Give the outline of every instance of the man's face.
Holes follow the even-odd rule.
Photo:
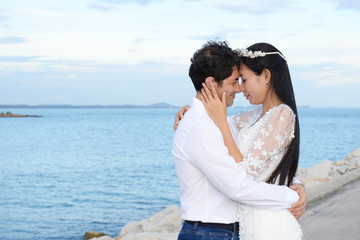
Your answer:
[[[222,98],[223,91],[224,92],[226,92],[226,103],[227,107],[233,105],[234,100],[236,93],[239,93],[240,91],[239,80],[239,70],[237,66],[234,66],[233,69],[232,75],[227,78],[223,80],[221,87],[219,85],[216,81],[215,84],[216,89],[217,87],[217,93],[220,99]]]

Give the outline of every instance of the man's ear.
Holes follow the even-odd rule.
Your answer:
[[[262,73],[265,79],[266,84],[267,83],[271,83],[271,73],[269,69],[265,68]]]
[[[205,83],[208,88],[211,89],[211,87],[210,83],[213,82],[211,83],[215,84],[215,79],[212,77],[208,77],[205,79]]]

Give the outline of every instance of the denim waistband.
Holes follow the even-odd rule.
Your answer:
[[[230,231],[238,231],[239,229],[239,222],[232,223],[228,224],[218,223],[206,223],[199,221],[191,221],[185,220],[185,222],[193,225],[212,228],[222,229]]]

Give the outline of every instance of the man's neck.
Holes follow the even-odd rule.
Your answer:
[[[195,99],[196,98],[201,101],[201,93],[202,92],[198,91],[196,93]]]

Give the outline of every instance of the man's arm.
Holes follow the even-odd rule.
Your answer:
[[[247,177],[245,172],[238,167],[233,159],[228,153],[228,151],[224,144],[220,130],[215,125],[210,119],[209,122],[203,122],[192,128],[185,144],[186,152],[192,155],[188,157],[193,160],[193,164],[197,166],[215,187],[225,195],[232,200],[256,207],[275,210],[290,208],[292,204],[298,201],[299,197],[296,192],[285,186],[273,185],[262,182],[257,182]]]

